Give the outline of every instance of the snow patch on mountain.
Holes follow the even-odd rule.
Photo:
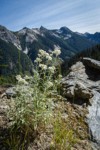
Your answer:
[[[26,37],[26,42],[32,43],[34,40],[38,40],[37,39],[34,34],[28,33]]]
[[[17,43],[12,43],[20,50],[22,50],[21,45]]]
[[[40,30],[38,29],[34,29],[33,27],[32,31],[33,29],[33,33],[34,31],[35,33],[40,35]]]
[[[52,33],[53,36],[60,38],[60,36],[58,34]]]
[[[23,52],[26,54],[28,54],[28,49],[27,46]]]
[[[18,34],[20,34],[24,35],[26,32],[26,30],[24,29],[22,29],[18,31]]]
[[[61,31],[60,29],[56,31],[57,33],[61,34],[62,33],[62,29]]]
[[[71,34],[67,34],[64,38],[64,40],[66,40],[72,37],[72,35]]]

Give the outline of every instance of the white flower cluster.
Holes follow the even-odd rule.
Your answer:
[[[38,59],[37,57],[36,62],[41,62],[41,60],[42,62],[41,57],[46,58],[46,59],[51,61],[52,60],[52,56],[54,53],[57,57],[58,56],[61,54],[61,50],[60,49],[56,49],[53,51],[51,51],[51,54],[50,54],[45,51],[41,49],[39,50]]]
[[[45,51],[41,49],[40,48],[38,55],[38,56],[35,61],[39,66],[42,70],[47,70],[47,69],[52,73],[54,73],[55,69],[56,69],[54,65],[53,66],[53,61],[54,59],[52,58],[56,58],[59,54],[60,56],[61,51],[56,49],[57,50],[52,51],[49,53],[48,53]]]
[[[25,75],[24,79],[27,80],[33,79],[32,78],[32,76]]]
[[[48,55],[50,54],[45,51],[41,49],[40,48],[38,56],[40,57],[44,56],[42,57],[50,56]]]
[[[61,78],[62,78],[62,75],[60,73],[58,77]]]
[[[41,59],[37,57],[35,61],[36,63],[40,63],[42,60]]]
[[[56,68],[53,66],[52,67],[48,67],[48,68],[51,73],[55,73],[54,72]]]
[[[57,49],[56,48],[53,52],[53,54],[56,54],[54,55],[59,56],[61,54],[61,50]]]
[[[41,63],[42,62],[44,58],[49,61],[52,61],[52,57],[49,55],[50,54],[45,51],[41,49],[40,51],[39,49],[39,53],[38,56],[34,62],[37,63]]]
[[[39,64],[39,66],[42,70],[46,70],[47,69],[47,65],[41,64]]]
[[[27,85],[28,83],[26,80],[21,77],[21,75],[17,75],[16,78],[19,84],[23,84]]]
[[[46,59],[50,61],[52,60],[52,58],[49,54],[49,56],[46,56]]]

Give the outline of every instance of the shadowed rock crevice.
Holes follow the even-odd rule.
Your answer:
[[[82,61],[85,67],[86,74],[88,75],[88,79],[94,81],[99,81],[100,79],[100,62],[89,58],[83,58],[83,61]]]
[[[100,79],[100,70],[98,70],[94,68],[87,66],[85,66],[86,70],[86,74],[88,75],[88,79],[94,81],[99,81]],[[85,65],[85,64],[84,63],[84,65]]]
[[[91,105],[91,104],[88,99],[83,99],[79,97],[74,97],[74,99],[69,98],[67,101],[73,104],[77,104],[77,105],[85,107],[86,106]]]

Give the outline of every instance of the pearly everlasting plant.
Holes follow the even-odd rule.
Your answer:
[[[55,80],[56,69],[58,61],[58,55],[60,54],[60,50],[56,50],[49,53],[45,52],[44,50],[40,50],[38,56],[34,62],[34,67],[33,72],[34,70],[34,75],[29,77],[30,76],[26,76],[23,78],[19,75],[16,76],[18,83],[16,86],[16,91],[17,95],[16,98],[12,99],[13,103],[13,106],[11,103],[10,108],[8,114],[9,117],[11,122],[11,125],[16,127],[22,130],[22,128],[30,128],[34,130],[37,130],[40,124],[44,124],[49,122],[47,121],[51,118],[52,114],[52,106],[56,97],[53,95],[58,95],[57,87],[59,84],[61,79],[60,70],[56,76],[56,78]]]

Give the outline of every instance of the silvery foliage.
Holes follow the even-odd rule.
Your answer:
[[[54,50],[53,52],[49,53],[45,52],[44,50],[40,50],[38,56],[35,61],[34,70],[34,75],[32,76],[25,76],[23,79],[20,74],[16,76],[18,83],[16,86],[17,97],[12,99],[12,103],[10,105],[8,113],[8,117],[10,118],[11,125],[16,125],[19,127],[23,125],[24,125],[28,126],[33,125],[35,130],[40,122],[42,122],[46,123],[50,118],[52,115],[52,111],[54,104],[54,99],[57,98],[53,96],[56,95],[57,95],[57,87],[62,77],[60,74],[60,72],[56,79],[54,79],[54,75],[56,71],[56,67],[55,64],[57,64],[57,59],[60,57],[57,57],[61,54],[60,50]]]

